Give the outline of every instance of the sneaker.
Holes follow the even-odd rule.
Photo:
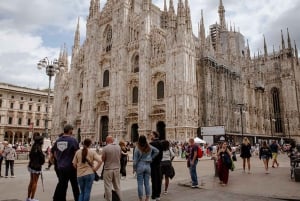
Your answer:
[[[12,175],[14,176],[11,176],[11,178],[15,178],[17,176]]]
[[[168,191],[164,191],[164,193],[162,194],[167,195],[168,193]]]
[[[8,176],[5,176],[5,178],[8,178]]]
[[[34,199],[29,200],[32,201],[38,201],[40,200]]]
[[[26,201],[33,201],[29,198],[27,198]]]
[[[191,188],[199,188],[199,186],[197,185],[192,185]]]
[[[160,197],[159,197],[155,199],[157,200],[155,201],[160,201]]]

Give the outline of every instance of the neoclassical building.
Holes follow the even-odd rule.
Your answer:
[[[222,0],[220,0],[218,12],[219,22],[208,27],[204,27],[204,18],[202,13],[197,34],[193,34],[189,1],[178,0],[177,12],[175,12],[173,0],[164,1],[163,11],[149,0],[109,0],[100,11],[100,0],[91,0],[87,24],[86,39],[80,44],[79,23],[75,33],[70,69],[68,69],[66,48],[61,52],[59,59],[65,70],[56,75],[52,134],[60,133],[66,123],[74,124],[78,138],[90,137],[96,141],[103,141],[108,134],[130,141],[136,141],[139,134],[148,134],[152,130],[159,131],[162,139],[185,141],[189,137],[200,135],[200,127],[223,125],[229,138],[240,141],[242,136],[249,136],[253,140],[270,137],[300,139],[299,128],[299,92],[300,71],[297,48],[290,37],[289,32],[279,32],[278,40],[281,45],[279,49],[268,50],[265,38],[262,50],[251,57],[250,46],[241,32],[228,25],[225,16],[225,10]]]
[[[33,136],[38,135],[43,135],[45,132],[45,120],[47,117],[47,106],[48,90],[40,90],[23,87],[5,83],[0,83],[0,141],[5,140],[12,144],[19,143],[25,144],[30,142]],[[50,96],[49,112],[48,114],[51,118],[52,108],[53,94],[51,91]],[[51,121],[48,121],[48,127],[51,131]]]

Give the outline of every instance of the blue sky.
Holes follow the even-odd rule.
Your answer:
[[[81,43],[85,39],[85,20],[89,11],[90,0],[32,0],[28,1],[20,0],[0,0],[0,68],[1,72],[0,77],[0,82],[5,82],[17,85],[41,89],[48,87],[48,78],[44,71],[39,71],[36,67],[36,63],[42,58],[47,57],[52,59],[57,58],[61,47],[66,43],[70,56],[76,26],[78,17],[80,17],[80,25]],[[263,49],[263,34],[265,34],[269,50],[273,50],[273,44],[277,50],[281,43],[280,41],[280,30],[283,29],[286,38],[286,29],[288,26],[291,37],[295,41],[300,48],[300,23],[298,22],[300,18],[300,0],[223,0],[226,12],[226,21],[236,26],[249,42],[251,50],[256,52]],[[206,29],[207,31],[209,26],[219,20],[217,11],[220,0],[189,0],[191,11],[194,33],[197,33],[197,25],[200,19],[201,8],[203,10]],[[153,0],[152,2],[162,9],[164,0]],[[107,0],[101,0],[101,9]],[[177,8],[177,0],[173,0],[176,8]]]

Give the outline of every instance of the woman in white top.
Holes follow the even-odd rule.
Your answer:
[[[169,141],[165,140],[162,141],[163,154],[161,162],[161,168],[162,176],[165,175],[165,187],[164,194],[166,194],[168,193],[169,179],[170,178],[172,179],[174,175],[174,170],[172,166],[172,160],[174,159],[175,155],[171,148],[170,149],[170,145]]]
[[[79,200],[77,201],[89,201],[90,199],[90,195],[95,175],[94,173],[99,169],[102,164],[101,156],[97,154],[96,151],[90,150],[89,148],[93,142],[88,138],[84,140],[83,145],[83,149],[79,149],[76,153],[73,159],[73,164],[74,166],[77,170],[77,178],[80,190]],[[94,161],[96,161],[98,165],[94,166],[94,165]]]

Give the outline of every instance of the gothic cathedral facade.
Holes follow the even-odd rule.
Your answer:
[[[69,70],[66,49],[62,50],[59,59],[60,63],[64,70],[58,73],[55,80],[52,126],[52,138],[56,137],[67,122],[75,126],[74,134],[81,140],[88,137],[96,141],[104,141],[107,135],[130,141],[136,141],[140,134],[148,135],[152,129],[159,131],[162,139],[181,141],[199,135],[199,127],[223,125],[228,135],[233,137],[250,136],[291,138],[300,140],[299,129],[300,125],[299,96],[300,69],[296,44],[292,43],[287,30],[287,41],[281,31],[281,48],[268,52],[265,39],[263,51],[251,57],[249,44],[241,33],[226,23],[224,6],[222,0],[219,3],[219,22],[210,26],[208,36],[205,30],[203,15],[200,20],[197,36],[193,34],[189,1],[178,0],[176,13],[173,0],[165,1],[163,10],[154,5],[151,0],[108,0],[100,12],[100,0],[91,0],[85,41],[80,44],[79,21],[75,35],[71,62]]]

